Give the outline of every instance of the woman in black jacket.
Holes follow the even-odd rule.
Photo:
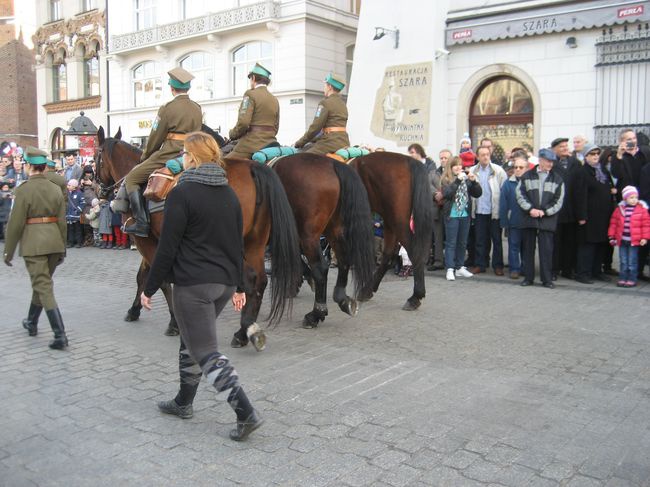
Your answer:
[[[186,419],[193,416],[192,403],[198,387],[202,372],[219,392],[228,391],[227,401],[237,414],[237,428],[230,432],[230,439],[242,441],[263,423],[241,387],[238,376],[229,359],[218,351],[215,321],[231,297],[235,309],[240,311],[247,301],[242,290],[243,268],[242,213],[237,196],[229,185],[222,165],[220,150],[212,137],[201,132],[187,134],[184,145],[183,160],[185,170],[176,188],[171,191],[166,202],[162,231],[157,250],[141,300],[145,309],[151,309],[151,297],[159,288],[163,281],[174,282],[173,306],[181,337],[179,356],[180,389],[175,399],[157,403],[162,412]]]

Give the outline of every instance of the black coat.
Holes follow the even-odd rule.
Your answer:
[[[444,199],[443,212],[443,216],[446,222],[450,219],[451,210],[455,199],[456,193],[461,182],[457,177],[451,184],[441,186],[442,194]],[[473,181],[466,179],[466,183],[468,195],[467,213],[471,216],[472,212],[472,198],[479,198],[482,194],[482,189],[478,181]]]
[[[565,193],[564,200],[561,211],[559,212],[558,219],[558,223],[568,223],[577,221],[573,205],[574,202],[573,197],[574,180],[577,173],[581,168],[582,166],[579,160],[575,157],[572,156],[568,158],[567,168],[564,168],[559,161],[554,163],[552,171],[553,172],[559,175],[564,183],[564,191]]]
[[[639,198],[644,201],[650,206],[650,164],[645,164],[641,169],[640,175],[640,179],[638,188],[639,192]]]
[[[582,241],[594,243],[602,243],[608,240],[608,230],[610,218],[614,208],[614,199],[611,193],[612,183],[610,173],[605,168],[603,171],[607,177],[607,181],[604,185],[596,179],[596,172],[594,168],[585,163],[575,175],[573,196],[575,217],[577,221],[586,220],[585,224],[579,226],[579,236]]]
[[[643,167],[650,162],[650,147],[646,146],[639,146],[639,151],[633,156],[625,152],[622,159],[618,159],[615,151],[612,155],[611,170],[612,175],[617,179],[617,189],[620,194],[625,186],[631,185],[639,188],[640,184],[640,175]]]

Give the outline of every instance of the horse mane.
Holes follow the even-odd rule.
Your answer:
[[[120,139],[114,138],[106,138],[104,143],[106,151],[109,157],[112,157],[112,153],[115,146],[121,144],[126,148],[138,154],[142,154],[142,150]]]

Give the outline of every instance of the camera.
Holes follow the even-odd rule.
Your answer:
[[[634,141],[627,141],[626,144],[626,148],[629,149],[634,149],[636,145]]]

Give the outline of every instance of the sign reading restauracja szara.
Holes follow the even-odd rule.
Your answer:
[[[396,142],[398,146],[407,146],[413,143],[418,143],[426,146],[428,141],[432,62],[391,66],[386,67],[382,83],[377,91],[375,100],[371,126],[372,133],[379,137]]]

